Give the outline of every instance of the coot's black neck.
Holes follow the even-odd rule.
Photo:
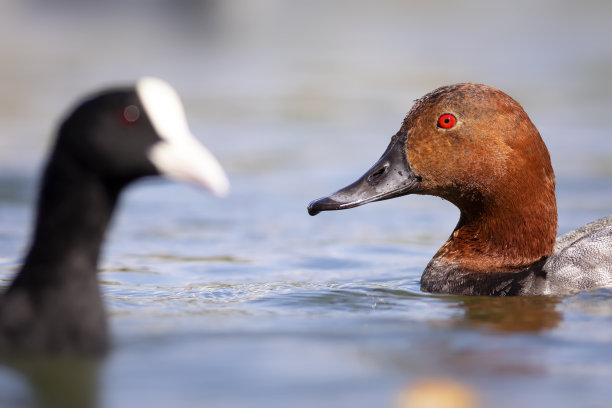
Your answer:
[[[95,274],[102,242],[114,208],[121,187],[104,181],[96,174],[74,159],[69,153],[56,148],[50,159],[43,177],[37,211],[37,218],[31,247],[19,276],[14,282],[13,287],[32,286],[61,285],[69,281],[97,279]]]
[[[67,152],[56,148],[50,159],[43,177],[38,204],[37,218],[33,235],[31,248],[20,271],[6,293],[0,297],[0,350],[9,350],[33,352],[64,352],[86,354],[102,354],[107,348],[106,320],[96,272],[101,245],[116,202],[122,186],[103,179],[83,163],[79,163]]]

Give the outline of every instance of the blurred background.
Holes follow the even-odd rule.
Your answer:
[[[418,283],[421,270],[455,225],[459,214],[452,205],[432,197],[408,197],[312,218],[306,215],[306,204],[355,180],[380,156],[415,99],[440,86],[458,82],[480,82],[503,90],[522,104],[548,145],[556,172],[560,234],[612,212],[612,145],[609,126],[612,115],[612,3],[604,1],[451,1],[140,0],[3,0],[0,5],[0,280],[6,287],[26,250],[39,172],[59,119],[86,93],[102,87],[128,84],[146,74],[170,81],[182,97],[194,133],[215,153],[230,174],[232,196],[220,202],[187,186],[144,182],[126,193],[105,250],[101,279],[116,344],[108,358],[91,370],[85,400],[109,407],[142,405],[159,406],[393,406],[423,378],[451,378],[490,406],[606,406],[612,397],[612,294],[605,289],[565,299],[535,301],[458,299],[421,294]],[[40,382],[7,367],[0,370],[0,406],[30,406],[40,399]]]

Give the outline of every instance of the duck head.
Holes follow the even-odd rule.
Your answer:
[[[537,130],[521,106],[505,93],[485,85],[463,83],[439,88],[418,100],[406,116],[401,127],[382,156],[370,170],[354,183],[328,196],[311,202],[308,207],[309,214],[315,215],[322,211],[345,209],[408,194],[424,194],[438,196],[455,204],[462,211],[459,222],[450,238],[434,258],[474,271],[508,270],[528,265],[552,253],[556,234],[556,209],[554,175],[548,151]]]
[[[92,96],[78,105],[63,122],[51,161],[57,155],[66,155],[78,162],[81,169],[87,169],[103,178],[106,182],[122,186],[140,177],[152,175],[163,175],[173,179],[190,182],[208,189],[216,195],[223,195],[228,191],[229,185],[226,175],[215,157],[199,143],[189,130],[180,98],[171,86],[158,78],[144,77],[133,87],[108,90]]]

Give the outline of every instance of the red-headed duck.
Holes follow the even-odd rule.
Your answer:
[[[327,197],[310,202],[308,212],[313,216],[322,211],[345,209],[409,194],[424,194],[438,196],[456,205],[460,211],[459,221],[453,232],[426,267],[421,279],[421,289],[433,293],[494,296],[563,294],[612,284],[612,215],[556,239],[557,217],[554,174],[548,151],[539,133],[519,103],[501,91],[486,85],[463,83],[439,88],[417,100],[382,156],[359,180]]]

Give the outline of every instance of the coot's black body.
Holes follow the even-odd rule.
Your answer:
[[[68,116],[62,124],[43,176],[37,210],[37,217],[31,246],[21,269],[7,291],[0,298],[0,352],[61,353],[96,355],[102,353],[109,347],[104,309],[96,274],[100,249],[121,190],[131,182],[142,177],[165,174],[171,177],[193,181],[221,195],[227,188],[227,182],[218,162],[189,134],[178,97],[168,85],[158,79],[144,78],[134,87],[103,92],[84,101]]]

